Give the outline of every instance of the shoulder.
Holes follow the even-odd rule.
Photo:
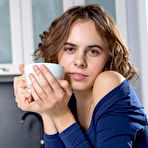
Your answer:
[[[105,95],[118,86],[122,83],[125,79],[121,74],[115,71],[105,71],[101,73],[100,73],[96,79],[94,84],[93,91],[93,95],[94,103],[97,104]]]

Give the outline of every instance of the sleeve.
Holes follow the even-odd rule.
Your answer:
[[[92,148],[92,147],[88,141],[88,140],[85,136],[80,128],[79,124],[76,122],[66,129],[61,133],[59,135],[61,139],[64,143],[66,147],[67,148],[83,148],[81,147],[86,148]]]
[[[53,135],[48,135],[44,133],[45,147],[46,148],[64,148],[65,147],[63,143],[60,138],[58,133]]]
[[[60,148],[65,148],[63,147],[70,148],[83,148],[81,147],[86,148],[92,148],[92,147],[88,142],[88,141],[85,136],[82,132],[79,125],[77,124],[79,123],[75,123],[73,124],[62,132],[63,133],[58,134],[58,133],[54,135],[50,135],[44,134],[45,146],[45,148],[51,148],[49,147]]]
[[[133,143],[136,130],[137,129],[132,126],[132,123],[129,118],[125,116],[113,115],[107,115],[107,114],[99,120],[97,124],[97,131],[96,136],[97,140],[96,145],[97,148],[132,148]]]
[[[133,143],[132,143],[135,131],[130,122],[128,118],[123,116],[109,115],[110,116],[107,115],[99,120],[97,123],[96,128],[96,141],[95,148],[132,148]],[[75,123],[69,127],[60,134],[59,135],[64,144],[65,144],[66,148],[76,148],[74,147],[81,148],[91,148],[95,147],[93,146],[89,143],[89,141],[82,132],[78,123]]]

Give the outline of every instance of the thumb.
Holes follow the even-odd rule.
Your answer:
[[[24,73],[24,64],[20,64],[19,66],[19,70],[23,75]]]

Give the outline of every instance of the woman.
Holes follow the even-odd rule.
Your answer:
[[[27,85],[24,77],[16,77],[14,81],[14,87],[16,99],[19,108],[26,111],[38,112],[42,117],[44,125],[45,137],[45,147],[63,147],[72,148],[81,147],[114,148],[118,147],[123,148],[133,147],[136,136],[144,127],[148,123],[142,107],[132,87],[128,81],[138,75],[134,67],[129,60],[129,52],[115,24],[108,14],[98,5],[88,5],[86,6],[77,6],[70,9],[63,14],[52,23],[48,31],[46,31],[40,36],[42,41],[39,45],[35,53],[36,59],[41,57],[46,62],[51,62],[61,64],[65,69],[65,80],[59,80],[55,79],[47,68],[43,65],[40,67],[34,66],[34,70],[41,84],[39,85],[33,74],[30,74],[31,83],[30,88],[31,92],[27,91]],[[23,73],[23,65],[21,65],[19,70]],[[42,73],[47,77],[47,81],[44,77]]]

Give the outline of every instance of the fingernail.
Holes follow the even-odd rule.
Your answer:
[[[37,70],[38,68],[35,64],[33,67],[34,70]]]
[[[41,67],[43,69],[45,69],[46,68],[44,64],[42,64]]]
[[[32,78],[33,78],[33,74],[29,74],[29,77]]]

